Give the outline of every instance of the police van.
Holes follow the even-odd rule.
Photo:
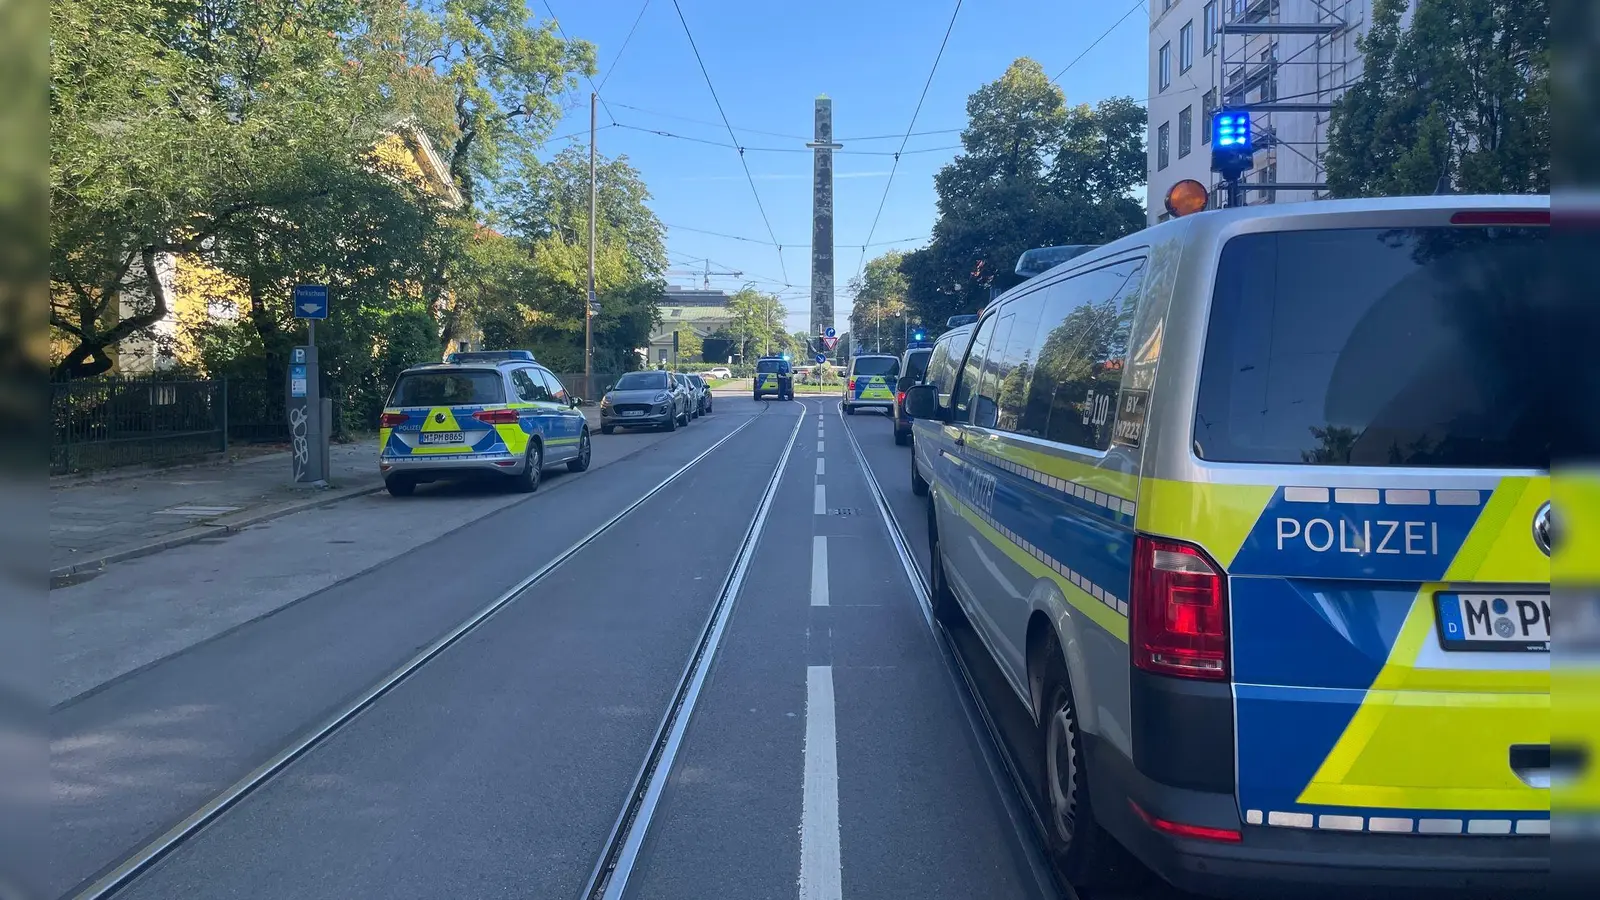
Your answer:
[[[852,415],[860,408],[880,409],[892,415],[896,400],[895,389],[900,369],[900,359],[892,354],[860,354],[851,357],[846,374],[846,391],[843,403],[844,414]]]
[[[1361,897],[1432,887],[1454,895],[1541,890],[1550,867],[1550,454],[1558,409],[1542,361],[1560,296],[1549,257],[1549,197],[1440,196],[1270,205],[1188,214],[1072,258],[1018,285],[990,305],[958,354],[953,386],[914,386],[905,400],[915,420],[913,479],[928,482],[932,606],[945,622],[968,620],[1035,724],[1044,784],[1036,801],[1057,866],[1079,886],[1105,880],[1113,840],[1178,887],[1214,896],[1300,897],[1321,888]]]

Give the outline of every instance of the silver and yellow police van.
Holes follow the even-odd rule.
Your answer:
[[[895,389],[900,370],[900,357],[888,354],[871,353],[852,356],[846,371],[846,391],[843,401],[843,411],[850,416],[861,408],[879,409],[892,415],[896,401]]]
[[[1079,255],[1015,287],[984,309],[948,387],[916,386],[906,396],[929,497],[932,605],[944,621],[969,621],[1035,723],[1044,783],[1036,802],[1059,870],[1081,885],[1103,880],[1113,840],[1177,886],[1212,896],[1302,897],[1323,889],[1361,897],[1422,889],[1529,897],[1545,883],[1550,858],[1550,458],[1555,407],[1540,356],[1556,319],[1547,197],[1442,196],[1284,204],[1191,213]]]

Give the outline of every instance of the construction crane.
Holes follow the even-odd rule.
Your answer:
[[[703,263],[703,268],[699,270],[677,269],[668,270],[666,274],[670,276],[689,277],[701,277],[703,281],[703,289],[710,290],[710,278],[714,276],[743,277],[743,271],[713,271],[711,267],[711,261],[707,259],[701,260],[693,260]]]

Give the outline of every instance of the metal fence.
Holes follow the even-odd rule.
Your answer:
[[[578,373],[556,373],[562,384],[571,395],[575,395],[588,403],[597,403],[616,381],[620,377],[620,373],[597,373],[587,376],[580,372]]]
[[[168,461],[226,450],[228,439],[228,386],[224,380],[104,377],[51,384],[51,419],[50,474]]]

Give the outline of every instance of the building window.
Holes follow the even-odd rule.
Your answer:
[[[1178,155],[1180,159],[1189,155],[1192,150],[1193,116],[1193,109],[1191,105],[1180,112],[1178,119]]]
[[[1157,170],[1164,170],[1169,166],[1170,146],[1170,123],[1164,123],[1158,128],[1157,151]]]
[[[1203,8],[1202,30],[1203,34],[1203,52],[1208,55],[1215,49],[1218,39],[1218,31],[1219,25],[1217,0],[1210,0]]]
[[[1202,117],[1201,140],[1202,144],[1209,144],[1211,139],[1212,118],[1217,108],[1217,91],[1214,87],[1203,95],[1202,108]]]
[[[1158,53],[1158,91],[1164,91],[1170,87],[1172,74],[1171,69],[1171,46],[1170,42],[1161,47]]]
[[[1185,73],[1193,66],[1193,24],[1192,20],[1180,29],[1179,65],[1180,74]]]

